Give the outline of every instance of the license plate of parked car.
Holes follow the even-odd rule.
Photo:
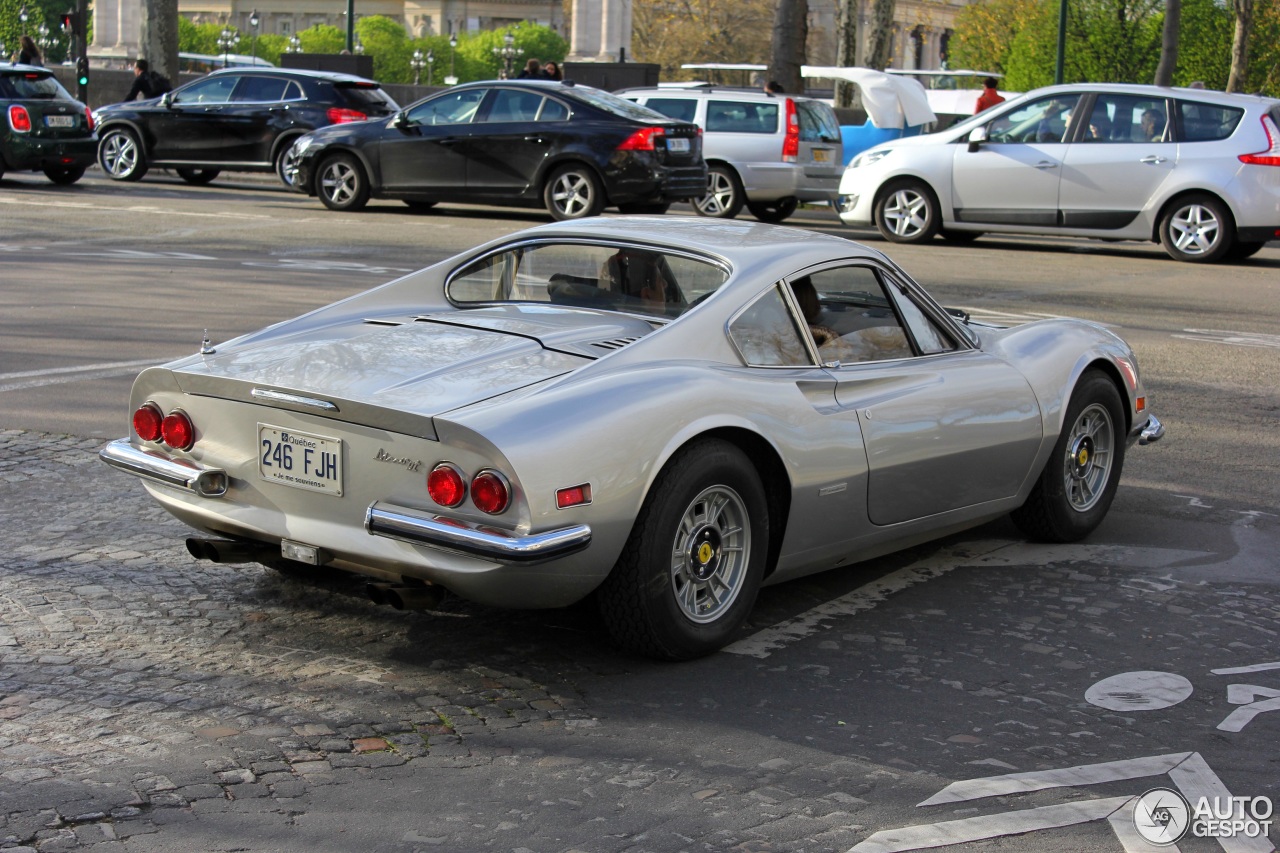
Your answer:
[[[667,147],[669,151],[682,153],[690,151],[690,141],[686,138],[667,138]]]
[[[51,115],[45,117],[46,126],[53,127],[73,127],[75,124],[75,117],[67,115]]]
[[[823,163],[823,164],[831,162],[831,149],[816,149],[812,149],[812,158],[814,163]]]
[[[341,496],[343,488],[343,470],[342,465],[343,449],[341,440],[258,423],[259,472],[263,479],[287,486]]]

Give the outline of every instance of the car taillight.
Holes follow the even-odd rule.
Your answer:
[[[182,450],[188,450],[195,444],[195,428],[189,417],[181,411],[175,411],[164,417],[161,426],[161,432],[164,443],[175,449]]]
[[[344,108],[332,107],[327,110],[326,115],[331,123],[336,124],[365,121],[369,117],[365,113],[355,110]]]
[[[13,131],[21,133],[27,133],[31,131],[32,125],[30,115],[26,108],[21,105],[14,104],[10,106],[8,110],[8,121]]]
[[[91,109],[86,105],[85,112],[88,130],[92,132],[96,128]]]
[[[785,134],[782,152],[782,161],[794,163],[798,161],[800,136],[799,131],[799,122],[794,100],[790,98],[785,98],[785,119],[786,123]]]
[[[162,435],[162,428],[163,414],[157,405],[153,403],[147,403],[137,409],[133,415],[132,424],[135,432],[143,441],[153,442],[158,441]]]
[[[456,507],[462,502],[466,494],[466,486],[463,478],[458,469],[448,463],[439,463],[427,476],[427,488],[429,496],[438,504],[447,507]]]
[[[1239,155],[1238,159],[1242,162],[1247,164],[1273,166],[1280,166],[1280,130],[1270,115],[1264,115],[1261,121],[1268,140],[1268,149],[1255,153]]]
[[[637,130],[619,145],[615,150],[624,151],[628,150],[647,151],[656,151],[656,142],[655,137],[660,138],[664,136],[664,128],[658,127],[648,127]]]
[[[471,495],[472,503],[479,509],[488,514],[499,514],[507,508],[510,498],[510,490],[505,478],[497,472],[490,470],[480,472],[471,482]]]

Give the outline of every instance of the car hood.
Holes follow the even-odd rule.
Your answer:
[[[263,404],[283,393],[331,404],[341,411],[370,408],[430,417],[572,372],[653,329],[647,322],[593,311],[548,310],[541,316],[531,312],[484,309],[348,322],[298,334],[271,337],[256,344],[253,337],[170,366],[183,391]]]

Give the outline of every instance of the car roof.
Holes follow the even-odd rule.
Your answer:
[[[250,73],[280,76],[300,77],[338,82],[377,83],[375,81],[356,75],[339,72],[292,68],[285,68],[266,66],[235,66],[219,69],[209,72],[210,76],[229,74],[237,74]]]
[[[42,66],[37,66],[14,63],[10,65],[0,65],[0,72],[8,76],[15,76],[20,74],[25,76],[34,73],[40,74],[44,76],[53,76],[53,70]]]
[[[622,96],[659,94],[664,96],[677,98],[705,96],[731,96],[735,98],[760,101],[778,100],[784,98],[791,98],[795,100],[818,100],[804,95],[781,93],[771,93],[752,88],[718,86],[710,84],[700,84],[695,86],[675,88],[667,87],[636,87],[619,90],[613,93]]]
[[[1086,92],[1128,94],[1151,97],[1169,97],[1192,98],[1208,103],[1241,106],[1280,103],[1275,99],[1259,95],[1239,93],[1231,93],[1210,89],[1195,89],[1179,87],[1165,87],[1146,84],[1104,83],[1079,83],[1048,86],[1026,92],[1024,97],[1029,99],[1057,93],[1075,93]]]

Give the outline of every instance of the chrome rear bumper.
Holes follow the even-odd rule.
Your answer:
[[[577,525],[537,534],[520,535],[494,528],[443,518],[423,511],[375,501],[366,511],[365,528],[369,534],[477,557],[505,564],[532,564],[565,556],[585,549],[591,542],[591,528],[586,525]]]
[[[181,489],[206,498],[220,497],[225,494],[229,480],[225,470],[199,466],[183,460],[176,460],[135,447],[125,438],[111,442],[100,450],[99,457],[106,464],[155,483]]]
[[[1146,423],[1137,429],[1138,445],[1146,445],[1160,440],[1165,435],[1165,429],[1162,423],[1153,415],[1149,415]]]

